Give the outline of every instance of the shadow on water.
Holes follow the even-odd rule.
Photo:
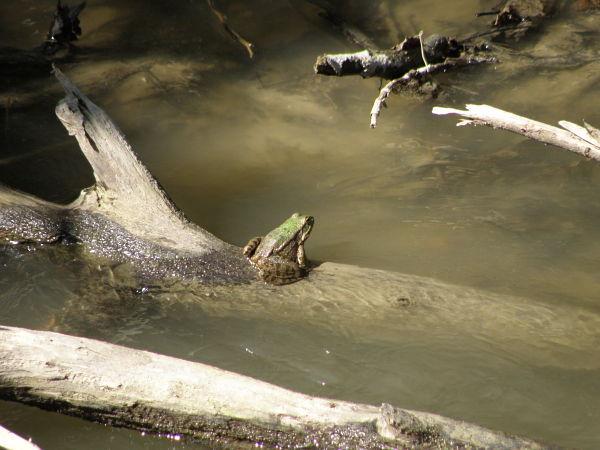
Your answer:
[[[122,128],[146,164],[189,217],[223,239],[241,246],[252,236],[263,234],[295,210],[315,215],[317,224],[306,249],[310,258],[414,274],[530,299],[542,308],[598,313],[598,185],[600,165],[490,129],[456,129],[454,120],[431,116],[433,104],[487,103],[552,123],[562,119],[599,124],[596,63],[540,66],[516,57],[497,65],[444,76],[446,99],[422,101],[402,96],[392,97],[375,131],[368,128],[368,114],[380,84],[374,80],[315,78],[311,69],[317,54],[355,50],[305,2],[219,2],[238,32],[257,46],[255,59],[249,60],[244,49],[224,32],[203,1],[167,2],[91,1],[81,15],[83,32],[77,61],[62,68]],[[433,323],[429,328],[390,325],[361,334],[337,326],[215,313],[177,293],[139,293],[125,283],[116,286],[108,271],[78,266],[74,257],[53,255],[53,250],[25,251],[10,249],[0,255],[0,323],[47,329],[66,310],[77,316],[77,302],[94,281],[101,291],[92,313],[71,321],[72,332],[223,367],[308,393],[376,404],[383,402],[444,414],[564,446],[595,448],[600,442],[596,405],[600,402],[597,368],[555,363],[556,355],[576,351],[511,337],[508,328],[501,344],[485,335]],[[88,166],[53,115],[52,108],[61,95],[56,81],[49,76],[3,86],[0,95],[0,180],[53,201],[68,201],[92,181]],[[79,448],[84,438],[88,448],[181,448],[184,444],[110,429],[8,403],[0,403],[0,423],[28,435],[45,448]],[[401,34],[419,31],[465,35],[486,25],[472,17],[486,2],[462,0],[442,9],[435,2],[385,1]],[[593,52],[598,46],[598,13],[559,17],[549,24],[554,42],[537,38],[518,44],[520,51],[536,55]],[[0,4],[1,44],[32,49],[45,33],[54,2],[8,1]],[[373,2],[356,2],[346,10],[382,44],[390,32],[373,26]]]

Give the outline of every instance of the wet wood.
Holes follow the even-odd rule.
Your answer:
[[[483,125],[510,131],[540,142],[562,148],[578,154],[582,156],[600,161],[600,131],[589,125],[584,123],[584,127],[565,121],[558,122],[563,128],[559,128],[486,105],[466,105],[466,110],[460,110],[452,108],[434,107],[432,113],[438,115],[456,114],[464,118],[456,126],[475,125]]]
[[[377,51],[365,50],[357,53],[329,54],[322,55],[317,58],[314,68],[315,74],[334,76],[360,75],[365,78],[372,77],[380,77],[386,79],[395,79],[403,76],[412,70],[420,68],[430,64],[437,64],[455,58],[466,57],[465,48],[456,41],[450,38],[435,35],[429,37],[423,42],[420,36],[408,37],[405,41],[389,50]]]
[[[165,283],[165,303],[172,301],[173,292],[194,301],[208,315],[265,318],[321,326],[334,332],[352,329],[353,335],[370,336],[376,329],[378,337],[402,327],[426,332],[439,324],[462,333],[466,330],[514,353],[516,339],[524,344],[519,349],[532,363],[566,365],[570,367],[595,367],[586,350],[597,346],[598,315],[583,311],[567,311],[528,301],[497,296],[471,289],[447,285],[425,278],[323,262],[312,270],[307,279],[288,286],[275,288],[258,281],[256,271],[245,259],[240,248],[227,244],[188,221],[174,205],[136,156],[122,134],[105,113],[82,94],[64,75],[56,72],[68,96],[57,108],[57,114],[71,134],[75,136],[93,168],[97,184],[83,191],[78,201],[66,206],[53,204],[0,186],[0,239],[10,242],[75,243],[91,258],[99,255],[108,258],[112,268],[123,262],[135,272],[134,284],[150,278]],[[124,426],[126,417],[140,417],[146,422],[133,422],[131,427],[158,431],[179,423],[184,430],[195,429],[197,416],[163,422],[163,411],[159,408],[146,420],[147,403],[140,409],[132,398],[120,409],[108,409],[122,412],[113,423],[110,414],[85,416],[90,407],[76,403],[86,396],[77,396],[63,409],[57,400],[27,396],[34,390],[10,388],[12,399],[90,418]],[[281,423],[275,420],[273,428],[258,426],[247,432],[248,424],[227,420],[234,440],[240,432],[266,439],[274,434],[303,443],[306,435],[291,437],[280,430]],[[80,319],[99,320],[93,309],[103,301],[95,290],[87,289],[87,302],[80,298],[67,311]],[[209,416],[203,432],[207,436],[223,437],[222,416]],[[18,363],[25,340],[8,352]],[[62,372],[48,381],[73,381],[73,377]],[[38,349],[47,353],[53,341],[44,338]],[[118,315],[123,303],[118,302],[108,316]],[[118,366],[134,356],[112,361],[110,367]],[[8,356],[0,357],[0,367],[8,367]],[[104,347],[106,355],[117,355],[112,347]],[[328,440],[332,430],[316,432]],[[60,358],[55,355],[51,361],[56,366]],[[198,390],[188,393],[193,399]],[[530,347],[535,340],[535,353]]]
[[[0,327],[0,397],[102,423],[154,433],[165,433],[206,440],[216,444],[280,447],[409,448],[444,448],[463,445],[487,448],[545,448],[535,442],[490,431],[481,427],[431,414],[401,409],[385,404],[380,407],[309,396],[278,387],[271,384],[209,366],[84,338],[12,327]]]

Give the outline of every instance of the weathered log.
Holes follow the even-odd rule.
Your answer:
[[[56,113],[70,134],[75,136],[92,167],[96,181],[93,187],[83,190],[78,199],[69,205],[63,206],[46,202],[0,188],[0,233],[13,241],[39,241],[43,243],[75,242],[83,244],[89,252],[121,262],[132,262],[142,278],[153,279],[177,276],[208,281],[246,282],[255,278],[255,272],[236,247],[229,245],[187,220],[171,201],[132,150],[123,135],[106,114],[77,89],[57,68],[55,73],[67,93],[67,97],[57,105]]]
[[[533,364],[591,368],[600,367],[600,361],[589,357],[589,351],[595,348],[600,328],[600,317],[592,311],[552,307],[534,301],[492,294],[473,289],[449,285],[428,278],[324,262],[311,270],[307,280],[276,289],[259,281],[255,270],[243,256],[240,248],[227,244],[188,221],[175,207],[131,150],[125,139],[106,114],[84,96],[63,76],[62,80],[69,98],[59,105],[58,112],[70,130],[75,133],[86,156],[90,159],[97,181],[96,186],[84,191],[79,200],[68,206],[57,205],[0,187],[0,235],[10,242],[75,243],[83,250],[80,259],[99,256],[108,258],[108,270],[119,263],[129,265],[137,278],[126,283],[142,286],[156,283],[159,287],[157,302],[162,293],[178,292],[181,300],[194,302],[209,314],[269,318],[323,327],[331,331],[369,337],[375,329],[383,337],[388,329],[393,336],[399,327],[427,332],[433,326],[443,325],[446,329],[481,337],[516,356],[525,356]],[[102,302],[101,296],[90,293],[88,300],[68,305],[63,315],[72,324],[80,320],[95,320],[94,307]],[[514,347],[515,339],[523,343]]]
[[[465,118],[457,124],[457,126],[476,125],[483,125],[510,131],[540,142],[562,148],[578,154],[582,156],[600,161],[600,131],[586,123],[584,127],[565,121],[558,121],[563,128],[559,128],[505,111],[488,105],[474,105],[468,104],[465,111],[452,108],[440,107],[433,107],[432,113],[438,115],[456,114]]]
[[[0,398],[20,402],[102,423],[154,433],[166,433],[208,440],[214,443],[234,445],[247,444],[272,447],[379,448],[452,448],[464,446],[482,448],[545,448],[541,443],[493,432],[484,428],[433,414],[396,408],[386,404],[381,407],[308,396],[244,376],[201,364],[84,338],[12,327],[0,327]]]
[[[441,326],[449,333],[469,333],[533,364],[589,368],[598,368],[600,361],[589,356],[597,346],[600,316],[584,309],[568,309],[527,300],[489,294],[477,290],[447,285],[427,278],[329,263],[324,263],[314,268],[307,279],[288,286],[275,288],[258,281],[254,270],[242,255],[241,249],[225,243],[191,223],[179,212],[147,170],[132,152],[124,137],[104,112],[91,102],[59,73],[68,96],[57,109],[60,118],[78,140],[95,173],[97,185],[84,191],[76,202],[67,206],[57,205],[0,187],[0,230],[10,242],[75,243],[90,257],[97,255],[109,258],[108,271],[119,261],[131,267],[141,285],[150,279],[162,284],[155,298],[161,302],[161,292],[165,292],[166,301],[172,301],[174,291],[184,301],[194,302],[208,314],[268,318],[324,327],[335,332],[352,331],[353,335],[367,337],[376,329],[378,338],[384,338],[388,330],[394,337],[399,328],[427,333]],[[85,316],[86,306],[90,320],[98,320],[92,309],[103,301],[101,297],[90,292],[89,302],[80,301],[68,306],[64,315]],[[118,306],[112,314],[119,315]]]

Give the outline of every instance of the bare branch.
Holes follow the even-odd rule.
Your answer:
[[[502,129],[528,137],[528,138],[569,150],[580,155],[600,161],[600,148],[593,127],[586,128],[564,121],[559,122],[563,129],[530,119],[487,105],[478,105],[466,104],[466,111],[443,107],[434,107],[432,113],[437,115],[456,114],[464,118],[456,126],[471,125],[483,125]]]
[[[403,85],[407,85],[411,80],[418,80],[426,75],[465,65],[474,64],[484,62],[488,62],[493,60],[483,55],[481,58],[452,58],[440,63],[434,64],[429,64],[419,68],[411,70],[401,77],[388,82],[381,90],[373,105],[370,115],[371,118],[370,127],[374,129],[377,125],[377,120],[383,106],[385,106],[386,100],[393,91]]]
[[[229,26],[227,16],[220,12],[216,7],[213,0],[207,0],[207,4],[213,13],[217,18],[222,25],[224,29],[231,37],[242,45],[246,50],[250,58],[252,59],[254,55],[254,44],[253,44],[245,39]]]

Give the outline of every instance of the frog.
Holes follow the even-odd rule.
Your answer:
[[[279,226],[271,231],[265,236],[252,238],[243,249],[243,254],[253,266],[259,269],[259,278],[266,283],[277,285],[290,284],[307,276],[309,264],[305,254],[304,243],[309,237],[314,225],[314,220],[312,216],[295,213]]]

